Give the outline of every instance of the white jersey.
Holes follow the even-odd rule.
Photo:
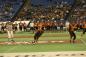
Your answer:
[[[34,27],[34,23],[30,23],[30,27]]]
[[[69,24],[71,23],[67,22],[66,22],[65,26],[67,27],[65,28],[69,28]]]
[[[13,31],[13,29],[12,25],[7,25],[6,27],[7,31]]]

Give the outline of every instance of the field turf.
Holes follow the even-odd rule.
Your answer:
[[[81,38],[80,34],[81,36],[81,32],[76,32],[77,38],[76,40],[80,40],[82,42],[73,44],[68,43],[64,43],[60,44],[61,43],[55,43],[41,44],[34,44],[36,45],[32,44],[28,45],[29,44],[25,44],[11,45],[0,45],[0,53],[9,53],[22,52],[20,53],[25,52],[45,52],[60,51],[86,51],[86,34]],[[40,37],[39,41],[46,40],[69,40],[70,38],[68,32],[46,32],[41,36],[43,37]],[[13,35],[15,36],[21,36],[22,38],[15,38],[13,39],[17,42],[29,41],[33,41],[33,35],[35,35],[31,32],[18,32]],[[6,42],[7,40],[7,38],[1,38],[8,35],[6,34],[0,34],[0,42]],[[27,36],[29,37],[24,37],[24,39],[23,36]]]

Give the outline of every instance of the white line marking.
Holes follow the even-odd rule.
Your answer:
[[[84,44],[86,45],[86,42],[84,40],[80,39],[83,43]]]

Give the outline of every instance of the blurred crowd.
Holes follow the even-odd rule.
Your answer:
[[[16,14],[19,9],[19,7],[20,9],[23,4],[23,0],[0,0],[0,21],[4,21],[11,20],[11,18],[13,18],[15,14]]]
[[[69,12],[71,8],[71,5],[68,4],[64,2],[63,4],[63,1],[60,5],[52,6],[47,7],[47,8],[40,6],[35,7],[31,7],[31,9],[24,8],[21,14],[19,14],[21,15],[16,18],[17,20],[18,18],[22,20],[27,19],[27,20],[30,19],[36,19],[34,20],[41,19],[53,19],[51,20],[58,19],[64,19],[67,15]]]
[[[73,21],[77,24],[80,25],[84,24],[83,23],[86,19],[86,1],[84,0],[83,1],[79,3],[75,3],[74,5],[71,5],[66,2],[62,2],[58,5],[54,5],[46,7],[41,6],[41,5],[33,7],[35,6],[32,6],[32,7],[28,9],[27,7],[24,7],[21,12],[18,16],[16,16],[15,20],[20,21],[19,23],[12,23],[13,27],[13,30],[16,31],[28,31],[37,29],[39,23],[43,23],[45,27],[45,30],[54,30],[52,31],[57,30],[64,30],[65,29],[65,25],[68,20],[69,22]],[[5,31],[6,23],[2,22],[1,24],[0,22],[0,31]],[[25,20],[28,21],[30,21],[27,25],[26,22],[22,22],[24,23],[20,22]],[[19,0],[21,1],[23,0]]]
[[[51,21],[47,20],[49,21],[36,21],[38,22],[31,21],[27,22],[29,23],[23,22],[20,21],[19,23],[15,22],[16,23],[11,22],[12,28],[14,32],[24,31],[27,32],[31,32],[29,31],[33,32],[39,28],[40,26],[44,29],[42,30],[49,31],[54,31],[54,32],[58,31],[63,32],[61,31],[66,31],[67,30],[67,26],[72,23],[76,24],[78,29],[80,29],[78,30],[82,29],[83,25],[86,24],[86,20],[74,21],[68,22],[70,21],[62,22],[55,22]],[[4,23],[1,23],[0,26],[0,32],[6,32],[6,27],[8,22]]]

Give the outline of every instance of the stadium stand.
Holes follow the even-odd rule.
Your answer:
[[[72,20],[74,20],[79,21],[84,19],[85,21],[86,19],[86,1],[84,0],[75,4],[77,5],[75,6],[74,6],[69,19]]]
[[[31,19],[37,19],[35,20],[40,19],[44,19],[42,18],[47,19],[67,19],[65,18],[67,14],[68,14],[70,10],[72,5],[73,5],[74,1],[75,0],[51,0],[53,1],[47,0],[39,0],[41,1],[38,0],[34,1],[36,0],[31,0],[31,9],[29,9],[25,8],[22,13],[24,14],[21,14],[20,18],[21,17],[20,19],[22,20],[27,19],[28,20],[29,19],[33,20]],[[51,5],[48,4],[50,3]],[[49,1],[50,1],[51,2],[49,2]],[[55,3],[56,3],[56,4],[55,5]]]
[[[80,21],[80,19],[86,19],[86,1],[84,0],[81,2],[78,0],[0,0],[0,21],[12,21],[10,20],[18,21],[17,24],[18,26],[19,24],[22,20],[24,24],[24,21],[27,23],[29,24],[27,26],[30,26],[30,23],[28,23],[29,22],[33,22],[35,23],[40,22],[44,22],[48,24],[48,23],[50,24],[51,22],[53,28],[54,27],[61,27],[59,26],[65,27],[65,21],[70,20],[76,20]],[[24,4],[24,1],[28,2]],[[31,6],[30,4],[31,2]],[[27,22],[26,21],[29,21]]]
[[[0,0],[0,21],[11,21],[11,20],[20,8],[23,4],[23,0]]]

